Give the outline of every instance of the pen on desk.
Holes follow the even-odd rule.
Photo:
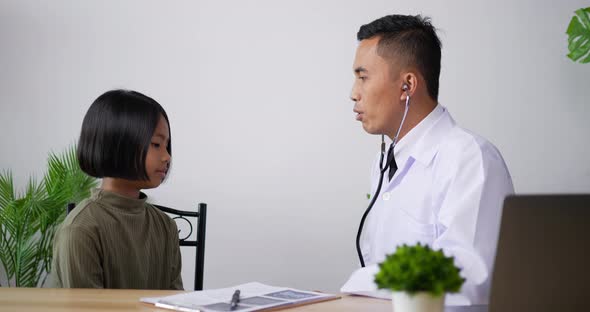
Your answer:
[[[241,290],[237,289],[232,296],[230,306],[232,310],[236,308],[240,299],[240,291]]]

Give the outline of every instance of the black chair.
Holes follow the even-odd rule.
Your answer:
[[[205,245],[206,227],[207,211],[207,204],[203,203],[199,203],[197,212],[178,210],[159,205],[153,205],[157,208],[164,212],[175,215],[173,218],[178,224],[179,219],[185,222],[189,225],[189,233],[179,239],[179,245],[184,246],[195,247],[196,251],[195,260],[195,271],[194,290],[203,290],[203,279],[204,267]],[[195,218],[197,223],[197,231],[195,240],[188,240],[193,232],[193,223],[185,217]],[[182,232],[179,229],[179,234]]]
[[[160,210],[170,214],[175,215],[172,219],[176,221],[181,220],[185,222],[189,225],[189,233],[179,238],[179,245],[184,246],[195,247],[196,251],[195,262],[195,271],[194,290],[203,290],[203,284],[204,264],[205,248],[206,225],[207,213],[207,204],[203,203],[199,203],[197,212],[178,210],[159,205],[152,205]],[[195,240],[188,240],[193,232],[193,222],[186,218],[195,218],[197,223],[197,231]],[[68,214],[75,208],[76,204],[74,203],[69,203],[66,210]],[[180,235],[181,230],[179,230]]]

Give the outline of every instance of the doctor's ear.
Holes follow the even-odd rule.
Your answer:
[[[406,74],[402,76],[402,80],[400,100],[405,101],[408,95],[411,97],[414,93],[416,89],[417,83],[417,78],[415,74],[413,73],[406,73]]]

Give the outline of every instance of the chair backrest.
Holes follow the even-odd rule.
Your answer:
[[[196,251],[195,260],[195,269],[194,290],[202,290],[203,288],[204,265],[205,251],[206,224],[207,214],[207,204],[199,202],[197,211],[190,211],[178,210],[164,206],[158,205],[152,205],[165,213],[175,215],[171,218],[178,223],[181,220],[189,225],[189,233],[179,238],[179,245],[182,246],[195,247]],[[191,218],[196,219],[197,226],[196,239],[194,240],[189,240],[193,232],[193,222],[186,218]],[[75,208],[76,204],[70,202],[67,206],[66,211],[68,214]],[[181,234],[181,230],[179,230],[179,235]]]
[[[207,204],[203,203],[199,203],[197,212],[179,210],[159,205],[153,205],[157,208],[164,212],[174,215],[173,219],[178,223],[180,219],[189,225],[189,233],[179,238],[179,245],[182,246],[196,247],[195,264],[195,271],[194,290],[203,290],[203,284],[204,264],[205,250],[206,223],[207,215]],[[197,225],[196,240],[189,240],[193,232],[193,223],[186,217],[196,219]],[[179,234],[181,234],[182,230],[179,230]]]

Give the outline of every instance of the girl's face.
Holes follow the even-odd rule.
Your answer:
[[[165,119],[161,114],[159,121],[152,137],[150,146],[148,150],[145,162],[146,172],[150,180],[144,182],[148,184],[141,188],[154,188],[159,186],[166,176],[169,168],[171,157],[167,150],[167,147],[170,139],[168,134],[170,133],[168,124]]]

